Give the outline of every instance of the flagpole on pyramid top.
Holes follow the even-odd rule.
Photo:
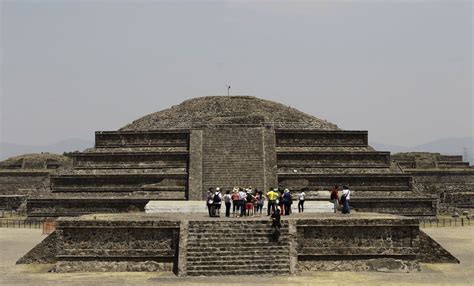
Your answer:
[[[226,85],[227,89],[227,96],[230,96],[230,90],[231,86],[230,85]]]

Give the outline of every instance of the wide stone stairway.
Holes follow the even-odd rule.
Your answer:
[[[190,276],[239,275],[254,275],[263,274],[278,275],[290,273],[290,246],[288,222],[282,222],[281,234],[278,243],[271,238],[271,223],[265,220],[223,221],[215,221],[190,221],[187,244],[186,269],[186,274]]]

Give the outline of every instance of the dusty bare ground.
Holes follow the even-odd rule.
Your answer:
[[[67,274],[47,273],[50,266],[26,265],[15,265],[15,261],[45,237],[41,235],[41,230],[33,229],[12,229],[0,228],[0,285],[138,285],[286,285],[407,285],[474,285],[474,227],[434,228],[424,230],[461,260],[461,264],[423,264],[421,272],[403,273],[355,272],[322,272],[304,273],[297,276],[267,277],[258,277],[252,276],[238,277],[234,276],[209,278],[210,277],[183,278],[177,277],[172,274],[142,273],[81,273]]]

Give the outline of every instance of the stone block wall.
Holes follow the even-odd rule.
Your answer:
[[[50,172],[46,171],[0,171],[0,195],[25,195],[33,197],[41,196],[50,192],[49,188],[50,180]]]
[[[419,229],[419,220],[391,215],[359,213],[343,217],[330,214],[323,214],[316,217],[304,216],[297,218],[287,218],[282,220],[281,237],[277,243],[272,236],[271,222],[263,218],[231,222],[227,220],[199,218],[184,215],[178,219],[166,216],[137,214],[131,215],[115,214],[93,214],[76,218],[61,218],[57,220],[57,226],[53,239],[36,247],[18,263],[34,263],[45,257],[47,263],[56,262],[53,270],[59,272],[98,271],[172,271],[182,276],[191,275],[218,276],[227,275],[289,274],[299,271],[330,270],[362,270],[409,271],[418,267],[418,262],[443,262],[460,263],[457,259]],[[240,236],[246,232],[251,239],[240,245],[235,245],[235,238]],[[44,249],[52,249],[56,259],[46,255]]]
[[[216,127],[214,128],[203,129],[202,163],[202,176],[203,198],[207,189],[211,187],[220,187],[226,190],[230,190],[235,186],[247,187],[251,186],[262,191],[265,187],[264,176],[264,138],[263,127]]]
[[[139,211],[144,212],[145,205],[148,203],[149,199],[143,198],[89,198],[72,197],[70,198],[64,198],[28,199],[27,204],[28,217],[49,217],[72,216],[76,216],[93,213],[120,213],[135,212]]]
[[[350,203],[351,208],[359,212],[388,213],[397,214],[402,214],[408,216],[422,217],[427,216],[436,216],[438,213],[438,201],[436,198],[424,197],[406,197],[408,198],[392,197],[352,197]]]
[[[297,224],[298,242],[298,256],[305,260],[345,260],[356,259],[360,256],[367,257],[398,257],[404,259],[415,259],[419,245],[418,235],[419,233],[418,220],[414,219],[408,220],[394,220],[386,219],[382,220],[372,219],[363,219],[356,222],[349,220],[345,221],[341,219],[329,219],[325,220],[298,220]]]
[[[350,168],[390,168],[390,152],[278,152],[277,156],[279,171],[284,171],[292,168],[299,171],[306,167],[311,167]]]
[[[404,192],[411,192],[412,184],[412,177],[407,175],[398,175],[394,174],[390,175],[366,174],[340,174],[336,175],[316,174],[307,174],[297,173],[291,174],[279,174],[279,184],[285,187],[296,190],[304,189],[311,193],[311,191],[328,191],[336,185],[342,187],[342,185],[347,185],[360,196],[363,196],[365,192],[378,192],[380,193],[393,191]]]
[[[298,146],[302,147],[307,146],[329,146],[333,147],[344,146],[360,146],[365,147],[368,143],[367,131],[345,131],[341,130],[335,131],[294,130],[283,130],[281,129],[276,131],[276,146],[281,147],[294,147]]]
[[[132,147],[163,146],[188,146],[188,131],[182,130],[164,130],[162,131],[138,132],[116,131],[97,131],[95,134],[95,148],[106,147]]]
[[[20,207],[22,203],[26,201],[27,197],[26,195],[0,195],[0,210],[16,210]]]
[[[105,169],[109,168],[114,169],[147,169],[145,168],[154,169],[152,168],[166,170],[171,168],[175,169],[179,168],[183,172],[187,172],[188,160],[188,152],[164,152],[160,153],[156,152],[147,152],[109,153],[101,152],[99,153],[83,153],[74,155],[74,168],[78,169],[81,168],[86,168]]]
[[[172,271],[177,259],[179,235],[179,222],[167,221],[149,221],[115,220],[109,221],[101,219],[95,220],[84,220],[76,221],[59,219],[57,223],[56,233],[58,244],[57,260],[54,271],[58,272],[91,271]]]

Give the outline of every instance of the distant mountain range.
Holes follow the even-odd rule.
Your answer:
[[[406,152],[436,152],[451,155],[463,155],[464,161],[468,161],[474,166],[474,137],[466,137],[464,138],[445,138],[433,141],[425,144],[409,147],[395,145],[391,145],[375,142],[368,143],[377,150],[384,151],[389,151],[393,153]],[[3,160],[13,156],[29,153],[36,153],[45,152],[61,154],[64,152],[81,151],[94,146],[94,142],[88,140],[77,138],[71,138],[49,145],[24,145],[12,143],[0,143],[0,160]]]
[[[51,153],[62,154],[63,152],[82,151],[87,148],[90,148],[94,146],[94,142],[87,140],[76,138],[71,138],[49,145],[25,145],[5,142],[0,144],[0,160],[3,160],[13,156],[30,153],[36,153],[47,152]]]
[[[470,162],[471,165],[474,165],[474,137],[466,137],[462,138],[445,138],[437,140],[424,144],[411,147],[400,146],[396,145],[389,145],[381,143],[375,142],[368,143],[377,150],[384,151],[389,151],[393,153],[408,152],[435,152],[448,155],[463,155],[463,160]]]

